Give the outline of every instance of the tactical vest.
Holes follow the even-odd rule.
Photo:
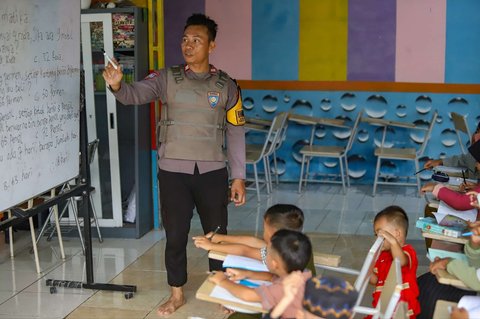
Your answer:
[[[226,125],[226,108],[228,93],[227,82],[229,78],[223,71],[219,71],[206,80],[198,80],[186,78],[183,66],[175,66],[167,69],[167,107],[163,108],[161,113],[159,141],[165,145],[165,158],[176,159],[206,161],[225,161],[222,149],[224,142],[224,132]]]

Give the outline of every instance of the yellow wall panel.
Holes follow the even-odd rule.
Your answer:
[[[300,0],[299,57],[299,80],[315,80],[319,81],[346,80],[347,68],[348,21],[348,0]]]

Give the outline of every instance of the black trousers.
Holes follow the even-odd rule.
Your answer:
[[[463,295],[476,295],[476,292],[472,291],[463,290],[450,285],[445,285],[438,282],[435,276],[429,272],[427,272],[417,278],[419,289],[419,301],[421,309],[421,313],[417,317],[417,319],[429,319],[433,318],[436,301],[443,300],[454,302],[458,302]]]
[[[162,223],[166,233],[165,265],[166,265],[168,284],[174,287],[182,287],[187,281],[187,262],[186,245],[190,239],[189,235],[191,220],[193,216],[193,209],[196,207],[205,234],[220,226],[219,234],[227,234],[228,215],[227,211],[228,199],[228,173],[226,168],[202,174],[198,173],[196,166],[194,175],[165,171],[160,169],[158,174]],[[217,260],[209,260],[210,270],[222,270],[222,262]]]

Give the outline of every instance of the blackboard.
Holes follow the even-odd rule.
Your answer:
[[[80,0],[1,0],[0,6],[0,212],[46,191],[77,176],[79,172],[80,58]]]

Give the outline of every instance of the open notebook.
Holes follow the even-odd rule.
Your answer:
[[[466,226],[466,221],[470,221],[474,222],[477,218],[477,209],[472,209],[464,211],[455,210],[443,201],[440,201],[439,206],[437,212],[433,213],[439,225],[448,226]]]
[[[223,263],[223,267],[226,268],[236,268],[249,270],[253,271],[257,271],[268,272],[268,269],[264,263],[258,260],[251,258],[242,256],[232,255],[227,255]]]
[[[198,290],[196,294],[196,297],[201,300],[217,303],[221,304],[227,308],[237,311],[245,313],[251,313],[268,312],[263,309],[261,303],[253,302],[248,302],[238,298],[232,295],[229,291],[210,282],[209,282],[207,278]]]

